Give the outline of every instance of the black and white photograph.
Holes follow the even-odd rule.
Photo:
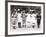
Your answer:
[[[24,3],[12,2],[8,2],[8,35],[12,35],[23,34],[36,34],[34,33],[38,34],[36,33],[40,34],[38,33],[43,33],[44,23],[44,15],[43,4],[39,4],[31,3]]]

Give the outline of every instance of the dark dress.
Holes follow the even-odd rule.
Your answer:
[[[41,15],[37,15],[37,23],[38,29],[40,27]]]

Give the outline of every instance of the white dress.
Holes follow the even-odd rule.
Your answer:
[[[36,14],[32,14],[31,23],[33,25],[37,26],[37,23]]]
[[[36,26],[37,24],[36,14],[28,14],[26,21],[26,25],[28,26],[35,25],[33,24],[34,22]]]
[[[30,14],[27,14],[26,23],[27,26],[30,26],[31,24],[30,19],[31,21]]]

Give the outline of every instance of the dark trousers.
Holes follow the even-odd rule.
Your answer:
[[[21,28],[21,22],[18,22],[18,27]]]
[[[38,29],[40,26],[40,20],[42,19],[37,19],[37,23]]]

